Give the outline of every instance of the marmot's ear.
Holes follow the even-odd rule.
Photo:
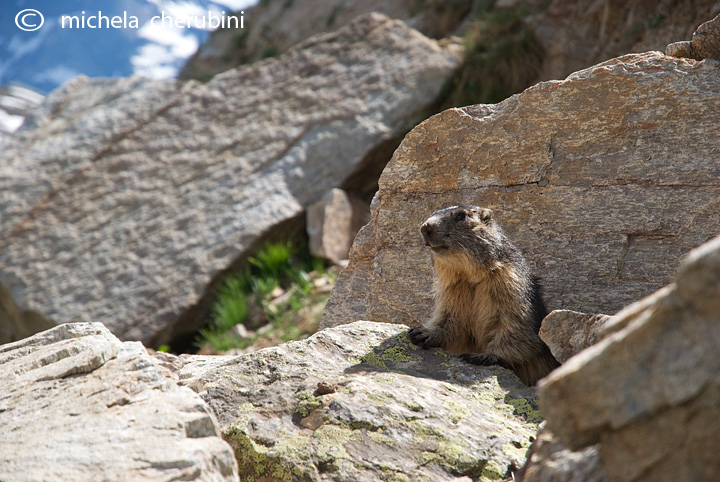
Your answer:
[[[491,220],[493,215],[493,211],[491,209],[485,208],[480,208],[478,211],[481,220],[486,223],[490,221]]]

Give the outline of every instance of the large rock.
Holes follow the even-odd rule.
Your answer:
[[[216,29],[188,61],[179,74],[180,78],[206,79],[240,65],[280,54],[301,42],[319,33],[337,30],[352,22],[357,17],[374,12],[380,13],[395,19],[403,19],[410,26],[430,37],[438,38],[447,36],[455,30],[471,7],[472,0],[458,0],[447,6],[445,0],[392,0],[304,0],[300,1],[264,1],[244,11],[245,25],[243,29]]]
[[[101,320],[119,337],[157,345],[190,336],[205,319],[207,285],[233,262],[238,262],[261,237],[300,224],[304,209],[334,187],[354,179],[356,186],[374,185],[382,150],[392,146],[435,98],[460,61],[453,47],[444,48],[400,23],[377,14],[361,18],[336,33],[315,37],[282,57],[225,73],[206,84],[130,79],[76,79],[51,95],[41,109],[0,153],[0,280],[18,306],[12,313],[35,312],[54,322]],[[26,321],[0,319],[0,324],[17,325]]]
[[[680,269],[675,283],[653,297],[651,302],[642,302],[643,310],[631,306],[616,315],[611,323],[623,326],[592,347],[582,352],[539,384],[541,408],[550,428],[566,448],[574,450],[599,443],[600,461],[610,481],[713,481],[720,472],[720,460],[717,456],[717,434],[720,429],[720,360],[717,350],[720,345],[720,236],[690,253]]]
[[[235,448],[242,480],[366,481],[389,480],[443,481],[465,476],[484,481],[510,478],[512,470],[523,465],[527,448],[536,432],[539,414],[534,408],[534,391],[520,383],[512,373],[499,367],[479,367],[465,364],[439,350],[422,350],[410,343],[406,335],[407,327],[373,322],[358,322],[320,332],[305,341],[293,342],[237,357],[217,357],[181,356],[186,365],[177,373],[181,383],[197,390],[216,414],[225,439]]]
[[[548,306],[552,309],[569,309],[590,313],[611,313],[669,283],[682,255],[720,231],[720,151],[716,126],[720,124],[720,63],[688,61],[653,52],[621,57],[573,74],[564,81],[541,83],[501,103],[448,110],[425,121],[407,135],[383,173],[369,224],[360,231],[351,250],[349,267],[342,272],[323,315],[322,328],[339,324],[349,319],[367,319],[416,325],[429,317],[432,304],[432,270],[429,250],[424,247],[418,226],[430,213],[444,206],[466,203],[492,207],[500,224],[543,281]]]
[[[0,377],[3,381],[0,399],[0,479],[6,481],[157,480],[239,481],[236,463],[231,449],[218,435],[214,420],[206,404],[190,389],[178,386],[164,377],[157,365],[138,342],[120,342],[100,323],[78,323],[59,326],[21,341],[0,346]]]

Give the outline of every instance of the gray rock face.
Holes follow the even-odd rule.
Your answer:
[[[315,37],[279,58],[224,73],[206,84],[131,79],[75,79],[53,94],[0,154],[0,280],[18,307],[11,311],[21,317],[30,309],[55,323],[101,320],[119,337],[157,345],[196,331],[208,302],[205,293],[214,278],[234,262],[238,262],[261,236],[297,225],[305,209],[332,188],[362,174],[375,159],[374,151],[400,136],[435,98],[461,60],[452,48],[444,48],[402,24],[377,14],[361,18],[336,33]],[[25,322],[0,319],[0,323],[11,327]]]
[[[213,357],[181,356],[185,364],[178,373],[180,383],[194,389],[206,400],[218,418],[225,439],[235,448],[242,480],[368,481],[387,480],[448,481],[463,475],[481,480],[502,480],[509,477],[512,469],[523,465],[527,449],[537,429],[538,413],[533,407],[533,390],[524,386],[508,371],[498,367],[479,367],[465,364],[439,350],[422,350],[408,342],[405,326],[370,322],[357,322],[323,331],[306,340],[286,344],[237,357]]]
[[[360,231],[351,250],[349,266],[342,272],[323,315],[322,328],[359,318],[416,325],[429,317],[432,305],[432,270],[429,250],[424,246],[418,228],[427,215],[444,206],[468,203],[492,208],[499,223],[542,280],[549,309],[569,309],[591,313],[612,313],[669,283],[683,255],[720,231],[720,148],[715,127],[720,124],[720,64],[712,61],[697,62],[651,53],[624,56],[573,74],[562,82],[541,83],[501,103],[448,110],[425,121],[407,135],[383,173],[369,224]]]
[[[140,343],[132,342],[121,343],[99,322],[62,325],[21,341],[0,346],[0,379],[4,380],[0,400],[0,479],[6,481],[69,480],[115,480],[120,481],[157,480],[238,481],[237,467],[231,448],[218,436],[214,420],[206,404],[192,391],[168,381]]]
[[[616,324],[623,327],[569,361],[539,384],[541,408],[550,428],[565,447],[574,451],[600,442],[599,458],[610,481],[712,481],[720,472],[720,461],[717,457],[717,434],[720,429],[720,358],[716,355],[720,342],[720,236],[691,252],[680,269],[675,283],[653,296],[651,302],[641,302],[642,310],[633,305],[615,315]]]

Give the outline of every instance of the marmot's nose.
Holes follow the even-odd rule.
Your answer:
[[[422,235],[426,238],[432,234],[432,230],[431,226],[427,223],[424,223],[421,227],[421,231]]]

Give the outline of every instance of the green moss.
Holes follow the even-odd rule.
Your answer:
[[[379,432],[369,431],[371,432],[366,432],[368,437],[374,442],[379,444],[383,444],[389,446],[394,446],[394,440],[390,437]]]
[[[497,395],[499,384],[496,377],[490,377],[485,379],[480,383],[472,385],[470,394],[475,401],[490,408],[494,408],[499,400],[503,399]]]
[[[480,475],[482,480],[502,480],[505,478],[503,469],[496,461],[491,460],[487,462]]]
[[[247,412],[254,411],[256,407],[253,403],[247,402],[240,405],[239,404],[238,411],[241,412]]]
[[[468,408],[465,404],[452,400],[446,400],[442,405],[450,412],[448,416],[449,420],[453,423],[456,424],[468,418],[472,414]]]
[[[523,459],[526,457],[530,444],[527,440],[525,443],[516,442],[514,443],[509,442],[504,444],[502,447],[502,450],[505,455],[511,458],[518,459]]]
[[[532,402],[525,398],[510,398],[509,396],[505,398],[505,403],[513,407],[513,413],[521,416],[528,422],[535,424],[540,423],[543,419],[542,415],[536,405],[536,402],[533,398]]]
[[[397,383],[397,379],[395,376],[382,374],[383,375],[378,375],[373,378],[374,381],[380,383],[386,383],[393,384]]]
[[[379,429],[379,427],[375,426],[375,425],[368,421],[355,421],[350,424],[350,428],[354,430],[361,430],[374,431]]]
[[[263,477],[272,476],[274,480],[281,482],[290,482],[292,478],[291,470],[287,464],[280,461],[274,457],[272,458],[268,456],[268,448],[260,444],[256,444],[243,430],[235,426],[232,426],[223,433],[223,438],[233,447],[238,464],[239,472],[242,480],[246,481],[253,482]]]
[[[360,441],[359,434],[354,434],[352,429],[333,425],[323,425],[314,431],[312,438],[317,442],[315,450],[316,456],[321,460],[326,462],[338,459],[350,459],[344,445],[352,439]]]
[[[440,441],[436,451],[424,451],[416,457],[416,461],[421,465],[436,464],[445,467],[451,471],[456,473],[473,477],[478,477],[483,475],[488,464],[487,460],[477,456],[475,451],[469,449],[465,443],[459,439],[454,439]]]
[[[392,468],[382,467],[382,471],[381,480],[384,482],[409,482],[410,480],[408,475]]]
[[[454,393],[461,393],[461,391],[457,386],[444,382],[443,381],[442,386],[445,388],[450,391]]]
[[[415,412],[419,412],[423,410],[424,410],[424,408],[421,404],[413,402],[406,402],[406,404],[410,410],[414,411]]]
[[[381,354],[380,359],[385,361],[408,362],[413,361],[417,361],[420,359],[415,357],[409,356],[405,349],[400,346],[394,346],[387,349]]]
[[[388,371],[389,370],[387,366],[375,352],[371,351],[362,357],[360,361],[365,364],[384,370]]]
[[[246,428],[250,421],[250,418],[246,416],[242,416],[235,420],[232,425],[232,428],[236,429],[243,430]]]
[[[404,331],[396,336],[395,339],[397,343],[410,348],[411,349],[415,351],[420,349],[420,347],[411,342],[408,336],[408,332]]]
[[[418,466],[424,466],[432,464],[437,464],[440,458],[435,452],[424,451],[419,454],[415,455],[415,460]]]
[[[482,454],[470,447],[463,439],[453,436],[449,433],[433,427],[429,427],[420,421],[411,421],[402,423],[413,432],[413,444],[418,445],[433,446],[437,444],[437,450],[427,450],[414,456],[416,463],[421,466],[431,464],[441,465],[454,473],[470,476],[477,480],[487,481],[504,479],[506,471],[497,462],[484,458]],[[461,404],[454,405],[450,404],[450,409],[456,413],[465,414],[468,408]],[[521,451],[514,444],[509,444],[508,451],[515,455]],[[514,450],[510,450],[511,446]]]
[[[413,443],[417,445],[429,441],[438,441],[445,440],[446,438],[445,434],[439,430],[423,423],[419,419],[407,420],[409,421],[400,422],[400,424],[408,428],[413,434]]]
[[[434,355],[446,358],[449,358],[449,354],[443,350],[439,348],[438,348],[433,351],[433,353]]]
[[[367,394],[368,399],[376,402],[382,404],[386,404],[394,402],[394,397],[390,394],[386,392],[371,392]]]
[[[313,410],[322,406],[322,399],[313,395],[308,391],[303,391],[297,394],[299,400],[295,410],[295,413],[299,414],[303,418],[308,416]]]

